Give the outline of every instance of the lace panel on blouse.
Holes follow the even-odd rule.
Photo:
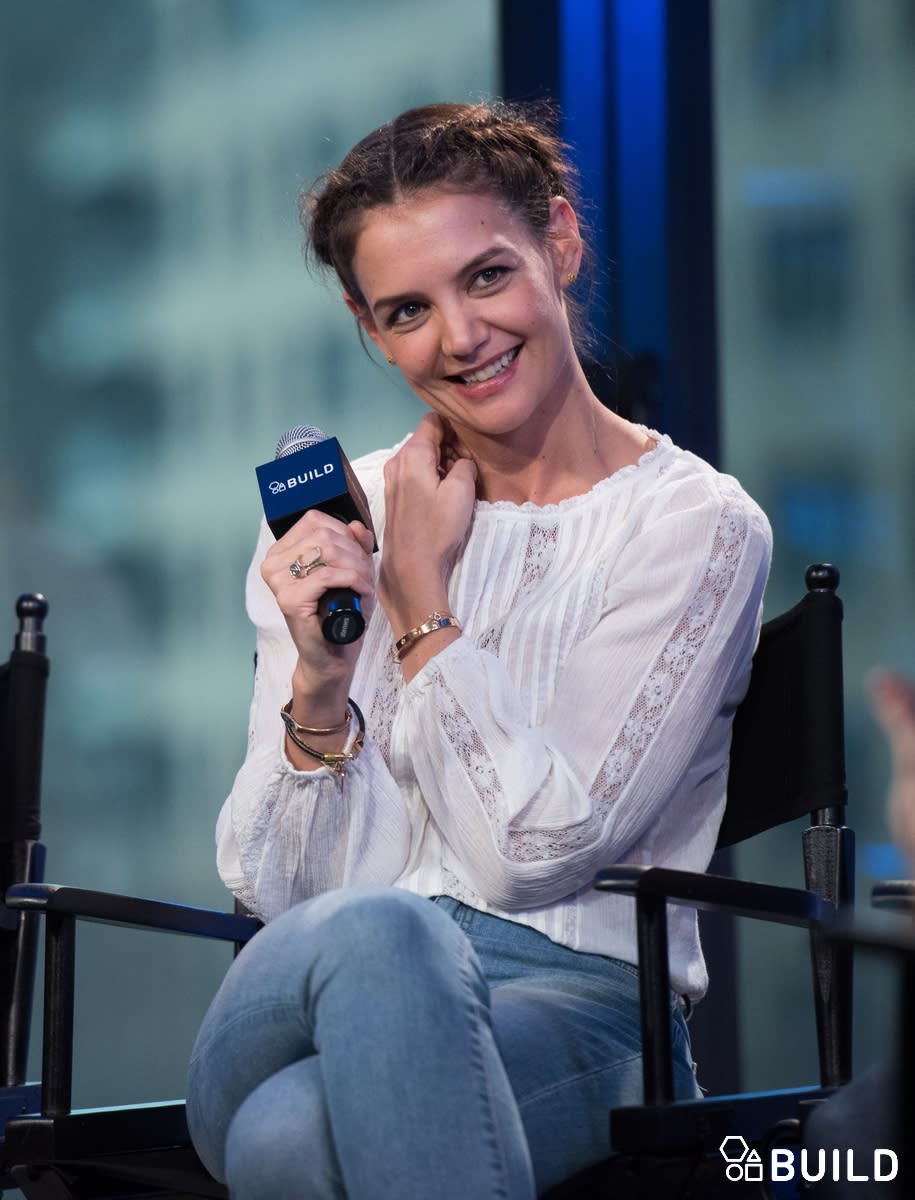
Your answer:
[[[524,562],[522,570],[519,591],[522,595],[531,590],[545,575],[554,557],[559,540],[559,525],[555,521],[548,524],[534,522],[530,527]]]
[[[527,545],[517,592],[514,598],[516,602],[534,589],[546,574],[553,559],[559,542],[559,525],[556,521],[545,523],[534,521],[529,528]],[[500,651],[504,625],[500,623],[491,626],[483,632],[477,642],[478,648],[498,656]]]
[[[371,729],[373,738],[386,764],[390,766],[390,744],[393,721],[398,705],[403,683],[401,671],[392,654],[387,653],[383,655],[383,669],[365,714],[367,727]]]
[[[725,503],[719,518],[705,575],[692,599],[650,671],[589,791],[594,806],[587,820],[574,826],[553,830],[503,829],[499,836],[500,851],[509,861],[522,862],[542,861],[566,855],[579,846],[594,840],[615,801],[636,771],[715,622],[734,579],[748,533],[746,513]],[[463,708],[455,702],[453,710],[442,718],[443,729],[461,761],[493,826],[498,830],[503,789],[497,771],[481,739]],[[447,687],[440,673],[440,685]]]

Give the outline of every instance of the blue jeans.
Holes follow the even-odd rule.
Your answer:
[[[294,907],[261,930],[233,963],[205,1018],[193,1052],[188,1085],[188,1119],[195,1146],[212,1175],[227,1181],[233,1200],[385,1200],[526,1200],[608,1154],[608,1109],[642,1100],[637,970],[629,964],[559,946],[529,927],[483,914],[444,896],[431,901],[395,888],[355,887],[324,894]],[[684,1097],[697,1095],[685,1022],[677,997],[671,997],[676,1093]]]

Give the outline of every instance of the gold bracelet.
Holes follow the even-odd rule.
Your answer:
[[[347,728],[351,719],[351,712],[348,706],[343,721],[336,726],[324,728],[306,727],[295,722],[291,715],[293,700],[292,699],[281,709],[287,729],[298,736],[307,735],[315,736],[328,735],[341,732]]]
[[[392,653],[394,660],[399,662],[404,651],[424,636],[442,628],[455,628],[460,632],[462,627],[457,618],[452,615],[435,610],[423,623],[407,632],[393,645]]]
[[[324,753],[306,744],[295,731],[299,728],[284,707],[280,712],[290,740],[303,752],[328,767],[336,774],[343,777],[346,763],[354,760],[364,746],[365,726],[363,714],[355,702],[350,697],[347,702],[348,708],[356,717],[358,724],[358,729],[351,747],[349,751],[330,753]]]

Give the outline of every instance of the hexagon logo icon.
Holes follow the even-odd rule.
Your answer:
[[[719,1146],[719,1151],[728,1163],[742,1163],[749,1151],[749,1147],[745,1139],[740,1135],[727,1135]]]
[[[727,1135],[718,1148],[727,1164],[725,1172],[728,1179],[734,1181],[762,1182],[763,1176],[762,1160],[756,1150],[751,1150],[745,1139],[740,1135]]]

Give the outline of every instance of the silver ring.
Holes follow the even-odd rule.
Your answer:
[[[307,563],[301,563],[297,558],[290,564],[289,569],[290,573],[294,578],[298,578],[304,574],[305,576],[309,575],[311,571],[319,567],[328,565],[322,556],[322,552],[320,546],[315,546],[315,557]]]

